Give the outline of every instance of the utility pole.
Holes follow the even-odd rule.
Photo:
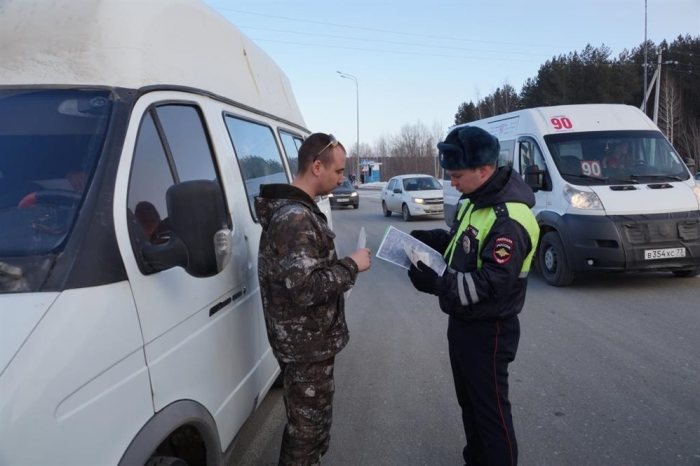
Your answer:
[[[357,78],[355,76],[339,71],[337,71],[341,78],[348,79],[355,82],[356,88],[356,129],[357,133],[356,140],[357,171],[356,175],[356,179],[359,180],[361,179],[360,154],[359,122],[359,86]]]
[[[648,65],[647,42],[647,0],[645,0],[644,18],[644,62],[643,71],[644,85],[643,94],[644,96],[642,106],[642,110],[646,115],[647,109],[647,92],[648,88],[647,83]]]
[[[663,51],[661,47],[659,47],[658,52],[658,57],[656,75],[657,81],[656,79],[655,100],[654,105],[653,120],[654,124],[657,124],[658,120],[659,99],[660,91],[661,77],[662,55]]]

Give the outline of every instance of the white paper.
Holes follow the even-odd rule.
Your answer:
[[[446,264],[441,254],[410,235],[390,225],[385,233],[376,255],[377,257],[406,269],[410,269],[411,263],[417,264],[420,260],[434,270],[438,275],[442,275],[446,268]]]
[[[359,235],[358,233],[357,249],[361,249],[366,248],[366,240],[367,240],[366,236],[366,232],[364,226],[360,229]]]

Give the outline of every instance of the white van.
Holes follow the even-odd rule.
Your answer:
[[[541,228],[536,264],[547,282],[555,287],[571,284],[578,272],[667,270],[682,278],[700,274],[700,188],[675,150],[649,118],[636,107],[613,104],[585,104],[535,108],[518,111],[468,123],[486,130],[498,137],[501,147],[500,164],[511,164],[535,191],[536,204],[533,208]],[[460,194],[448,182],[444,183],[445,219],[452,224]]]
[[[269,57],[227,21],[196,0],[24,0],[0,5],[0,197],[0,465],[65,465],[222,464],[242,424],[258,406],[280,371],[267,340],[257,276],[257,256],[260,228],[251,205],[261,183],[291,181],[290,166],[307,131],[287,78]]]

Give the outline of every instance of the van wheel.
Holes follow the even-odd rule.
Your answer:
[[[696,267],[696,268],[684,270],[675,270],[672,272],[676,277],[687,278],[694,277],[698,275],[700,275],[700,267]]]
[[[382,201],[382,209],[385,217],[390,217],[392,213],[389,209],[388,211],[385,201]]]
[[[188,463],[181,459],[176,457],[164,456],[156,456],[150,458],[145,464],[144,466],[188,466]]]
[[[403,220],[407,222],[411,220],[412,218],[408,206],[405,204],[403,204],[402,207],[402,212]]]
[[[570,285],[574,279],[574,273],[567,260],[562,242],[557,232],[551,231],[543,236],[540,242],[538,257],[539,269],[549,285],[561,287]]]

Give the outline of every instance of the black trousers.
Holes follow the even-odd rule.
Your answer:
[[[500,320],[465,322],[451,316],[449,320],[448,331],[449,352],[457,398],[462,411],[462,416],[467,442],[462,454],[467,465],[512,466],[517,465],[517,443],[512,422],[511,407],[508,397],[508,364],[514,360],[519,342],[520,328],[517,316]]]

